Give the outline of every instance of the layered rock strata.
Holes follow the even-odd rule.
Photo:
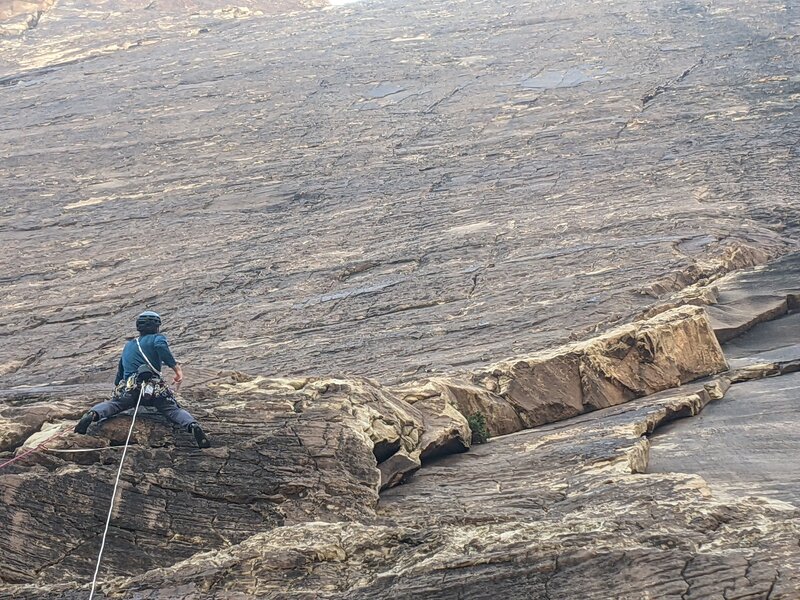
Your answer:
[[[475,374],[476,404],[459,404],[457,384],[427,382],[401,396],[366,379],[281,380],[236,376],[185,396],[213,433],[216,447],[208,452],[188,451],[189,437],[174,434],[155,420],[145,418],[137,429],[119,511],[118,528],[127,532],[107,557],[108,569],[131,574],[195,552],[197,544],[207,547],[236,543],[264,529],[314,520],[363,520],[373,517],[379,490],[398,483],[425,460],[468,449],[472,436],[464,414],[485,413],[492,433],[499,432],[491,407],[499,405],[514,416],[515,430],[552,421],[675,386],[725,368],[725,361],[702,309],[684,306],[643,323],[615,330],[587,344],[575,345],[550,354],[501,363],[486,374]],[[53,581],[70,572],[87,572],[95,550],[96,519],[84,520],[81,515],[99,515],[110,494],[109,484],[118,447],[124,440],[128,418],[116,418],[94,429],[100,437],[64,436],[55,448],[3,473],[6,498],[0,517],[13,524],[3,548],[7,566],[3,578],[8,582]],[[90,404],[90,396],[70,396],[71,388],[10,392],[1,411],[7,448],[20,444],[40,423],[78,417]],[[63,544],[21,543],[34,532],[58,532]],[[72,496],[70,514],[59,513],[55,489]],[[430,385],[445,385],[443,393],[429,395]],[[96,453],[68,452],[96,447]],[[160,543],[166,533],[177,542]],[[90,463],[79,469],[74,463]],[[44,526],[42,514],[50,515]]]
[[[494,597],[555,599],[602,598],[795,598],[800,587],[799,521],[796,508],[753,495],[721,500],[700,476],[673,474],[642,474],[648,458],[647,434],[672,419],[695,415],[725,387],[697,387],[608,408],[561,424],[498,439],[457,458],[425,467],[411,482],[383,494],[376,523],[312,523],[256,535],[234,548],[199,555],[169,568],[115,582],[114,595],[147,598],[221,598],[230,593],[267,598],[298,598],[310,595],[322,598],[490,598]]]
[[[486,416],[489,432],[493,435],[501,435],[563,419],[677,386],[700,377],[727,369],[727,365],[719,345],[713,341],[714,334],[705,313],[695,307],[686,306],[667,311],[653,318],[620,327],[587,342],[570,345],[549,352],[503,361],[460,378],[434,378],[397,389],[404,399],[412,404],[440,396],[457,406],[462,414],[480,413]]]
[[[799,589],[798,519],[794,506],[751,495],[720,496],[701,478],[691,474],[647,473],[650,434],[665,423],[694,415],[744,382],[797,371],[800,359],[787,348],[779,361],[749,360],[702,383],[679,385],[725,369],[725,357],[702,307],[684,306],[544,355],[504,361],[484,371],[391,389],[366,379],[270,379],[233,373],[186,391],[185,400],[214,434],[215,448],[195,451],[187,434],[170,430],[159,417],[145,415],[137,426],[106,551],[102,589],[106,597],[167,598],[291,597],[366,598],[374,597],[487,598],[502,592],[512,598],[603,598],[612,577],[615,597],[632,598],[792,597]],[[4,598],[82,598],[94,562],[117,459],[129,419],[123,416],[95,426],[89,437],[53,433],[67,427],[100,392],[63,388],[4,391],[1,410],[6,447],[19,453],[49,437],[49,448],[11,465],[0,475],[4,496],[1,517],[11,528],[1,540]],[[455,458],[441,456],[469,448],[470,432],[464,417],[482,408],[491,427],[526,428],[532,421],[565,420],[499,438]],[[763,273],[761,289],[790,296],[799,290],[767,285],[768,267],[719,284],[719,297]],[[560,411],[540,392],[544,387],[563,404]],[[423,464],[423,468],[403,486],[393,487]],[[469,391],[470,404],[459,397]]]
[[[94,0],[59,1],[31,31],[0,42],[0,146],[2,153],[0,235],[3,296],[0,353],[0,387],[54,383],[96,383],[111,379],[122,336],[143,307],[160,310],[178,357],[195,366],[281,376],[355,373],[390,384],[485,367],[502,357],[528,355],[605,331],[681,287],[777,257],[800,240],[797,127],[798,13],[783,0],[553,2],[549,0],[358,2],[336,8],[230,20],[242,10],[165,16],[161,8],[185,4],[207,8],[214,0],[102,0],[100,10],[86,9]],[[257,9],[289,2],[242,0],[230,4]]]

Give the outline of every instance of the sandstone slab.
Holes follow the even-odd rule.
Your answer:
[[[426,384],[444,390],[463,414],[482,413],[486,418],[489,432],[496,435],[553,422],[675,387],[693,380],[725,370],[727,363],[703,309],[691,305],[670,310],[647,320],[616,328],[587,342],[570,345],[535,355],[508,360],[470,374],[466,385],[458,379],[442,379]]]
[[[800,322],[798,313],[793,313],[756,326],[724,346],[726,353],[736,358],[730,362],[738,368],[732,378],[741,381],[727,392],[723,398],[709,407],[696,419],[674,423],[662,429],[654,438],[648,471],[653,473],[674,472],[699,474],[719,493],[740,497],[755,494],[800,507],[800,495],[794,457],[800,440],[797,435],[797,405],[800,392]]]
[[[149,599],[222,597],[366,599],[381,595],[402,598],[491,598],[500,593],[510,598],[605,598],[611,588],[615,597],[714,598],[722,594],[789,599],[800,589],[798,538],[800,531],[796,508],[755,496],[733,498],[718,494],[695,474],[644,473],[649,445],[646,434],[674,419],[696,414],[712,397],[696,388],[648,397],[493,441],[427,466],[405,485],[384,492],[373,522],[295,524],[260,533],[229,547],[200,554],[171,566],[129,578],[118,578],[103,588],[109,598],[139,597]],[[77,597],[74,592],[51,586],[44,597]],[[31,597],[19,586],[20,598]]]
[[[25,35],[0,41],[0,136],[3,158],[0,245],[13,249],[0,257],[4,302],[0,335],[15,342],[0,345],[0,386],[110,381],[123,337],[141,308],[160,309],[178,357],[188,365],[274,376],[360,374],[391,384],[486,367],[505,357],[523,356],[594,335],[648,308],[655,299],[698,280],[766,260],[796,246],[800,213],[792,73],[798,71],[793,14],[771,0],[684,7],[621,0],[600,4],[502,1],[467,6],[448,0],[395,4],[379,1],[273,16],[235,18],[202,10],[164,15],[161,9],[181,2],[104,3],[100,12],[78,2],[58,3]],[[666,282],[648,295],[640,293],[657,281]],[[144,232],[159,231],[157,245]]]

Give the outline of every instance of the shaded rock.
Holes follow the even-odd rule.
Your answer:
[[[788,363],[800,356],[800,342],[797,341],[800,330],[800,312],[793,312],[776,319],[758,325],[749,331],[724,344],[724,350],[733,369],[738,369],[745,366],[769,363]]]
[[[736,385],[724,394],[697,419],[677,422],[661,429],[653,438],[648,473],[674,472],[699,474],[719,493],[737,496],[757,495],[778,500],[796,506],[800,505],[800,487],[793,458],[800,441],[795,433],[797,427],[795,406],[800,388],[800,314],[794,313],[756,326],[745,334],[723,346],[726,353],[739,358],[730,362],[737,367],[722,377]]]
[[[437,380],[440,388],[450,387],[454,401],[464,415],[480,412],[486,417],[490,432],[495,435],[552,422],[668,389],[727,368],[727,363],[703,309],[684,305],[659,314],[647,320],[620,327],[587,342],[568,346],[549,352],[500,363],[470,376],[474,386],[471,392],[456,380],[445,385],[445,379]],[[510,414],[509,407],[516,413],[516,421]]]
[[[681,421],[663,429],[653,439],[648,466],[649,473],[677,472],[699,474],[715,490],[738,497],[756,495],[776,499],[795,506],[800,505],[800,488],[797,463],[794,459],[800,440],[797,435],[796,400],[800,391],[800,374],[795,373],[776,378],[756,380],[735,385],[723,399],[707,408],[702,417],[685,422]]]
[[[381,475],[380,482],[380,489],[381,491],[399,484],[403,482],[421,467],[421,459],[419,451],[410,454],[404,449],[403,449],[392,454],[390,457],[379,463],[378,467]]]
[[[727,342],[745,333],[758,324],[771,321],[791,310],[797,310],[800,296],[800,257],[794,252],[767,264],[748,270],[737,272],[715,279],[713,283],[703,282],[683,290],[673,298],[652,308],[642,315],[646,318],[680,305],[689,304],[706,306],[714,330],[721,343]]]
[[[432,380],[423,383],[394,388],[393,392],[405,402],[413,406],[423,415],[424,432],[420,442],[420,457],[422,461],[441,455],[464,451],[469,448],[471,435],[466,418],[448,389],[446,385],[439,385],[438,380]]]
[[[787,298],[778,296],[755,297],[751,296],[739,299],[721,298],[720,302],[709,309],[714,329],[721,343],[728,341],[749,330],[759,323],[771,320],[786,313],[788,309]]]
[[[466,419],[450,401],[440,395],[421,399],[414,403],[414,407],[421,411],[424,416],[424,432],[420,442],[420,459],[423,461],[443,455],[452,454],[468,450],[471,442],[471,432]]]
[[[446,402],[457,408],[461,415],[466,417],[478,413],[483,414],[486,419],[489,433],[493,436],[508,434],[524,429],[525,425],[512,405],[504,398],[493,393],[483,386],[471,383],[466,379],[455,377],[439,377],[419,382],[415,382],[398,389],[398,393],[409,403],[415,404],[422,399],[441,397]]]
[[[772,320],[797,307],[797,299],[800,295],[800,260],[795,253],[772,263],[752,270],[730,275],[717,282],[719,293],[718,301],[708,308],[709,314],[716,332],[721,342],[726,342],[746,332],[758,324]]]
[[[489,377],[496,381],[498,395],[508,401],[515,410],[526,428],[567,418],[583,412],[583,397],[579,365],[581,354],[568,348],[551,354],[494,365],[489,376],[476,375],[475,381],[484,386],[495,387]]]

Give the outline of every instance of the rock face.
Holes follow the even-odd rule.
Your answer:
[[[110,572],[134,573],[193,555],[198,549],[239,542],[262,529],[309,519],[355,518],[377,499],[378,479],[368,437],[337,422],[338,410],[323,414],[312,408],[312,422],[305,426],[306,415],[294,411],[286,395],[295,389],[273,382],[268,390],[249,386],[234,398],[221,392],[219,401],[213,403],[213,415],[189,402],[213,430],[216,448],[206,452],[196,451],[186,432],[174,432],[159,421],[145,417],[137,426],[133,447],[127,457],[129,473],[122,483],[117,525],[122,533],[106,557]],[[4,582],[63,581],[69,572],[88,574],[97,550],[97,528],[109,503],[119,444],[124,442],[129,418],[118,418],[102,426],[99,435],[103,445],[90,464],[76,469],[69,453],[41,453],[23,467],[12,465],[3,473],[4,515],[12,525],[3,540]],[[96,438],[67,434],[64,449],[94,447]],[[63,396],[60,401],[73,406],[75,417],[89,407]],[[54,536],[61,541],[56,545],[49,542]],[[280,419],[266,418],[276,412]],[[339,407],[334,393],[333,406]],[[164,544],[165,536],[173,542]]]
[[[119,512],[128,516],[116,524],[129,534],[107,557],[109,569],[130,575],[195,553],[197,548],[237,543],[265,529],[316,520],[364,521],[373,518],[379,490],[398,484],[428,459],[469,449],[471,434],[466,418],[474,408],[461,406],[449,385],[425,382],[401,395],[366,379],[278,380],[235,375],[186,395],[214,434],[215,448],[207,452],[188,451],[190,440],[146,418],[137,429],[130,458],[130,479],[125,480]],[[487,392],[487,374],[472,374],[471,379],[483,382],[476,413],[503,401],[514,411],[520,429],[553,421],[671,387],[724,369],[726,363],[702,309],[685,306],[631,327],[619,328],[593,341],[554,352],[553,357],[512,360],[491,370],[497,393]],[[10,583],[54,582],[71,573],[89,573],[96,523],[77,516],[101,514],[110,497],[111,472],[128,427],[128,418],[115,418],[98,427],[99,440],[67,433],[53,449],[31,459],[39,468],[12,465],[4,476],[6,501],[0,517],[13,525],[1,549],[9,556],[4,579]],[[71,388],[10,393],[1,412],[6,447],[16,447],[45,421],[77,417],[91,405],[91,396],[70,397]],[[563,393],[559,371],[591,384],[591,401],[582,404],[579,384],[575,397]],[[71,541],[58,547],[23,540],[54,531]],[[74,513],[55,511],[53,490],[67,490]],[[95,449],[87,466],[77,470],[68,466],[86,462],[84,452],[68,452],[77,446],[82,450]],[[166,533],[180,543],[160,544]],[[490,432],[497,430],[491,414],[487,410]],[[33,507],[27,515],[19,516],[19,506]],[[532,372],[551,376],[535,379]],[[557,392],[545,402],[549,389]],[[43,525],[41,514],[52,517]]]
[[[157,0],[155,5],[63,2],[0,40],[0,170],[0,283],[0,600],[86,599],[129,415],[96,424],[85,437],[69,432],[82,412],[106,396],[122,339],[140,309],[157,309],[190,378],[181,399],[209,430],[214,446],[204,452],[154,414],[137,418],[100,573],[100,596],[107,599],[374,598],[597,600],[799,598],[800,531],[792,469],[756,470],[730,456],[737,449],[764,456],[763,445],[708,444],[708,453],[731,467],[721,475],[699,460],[676,465],[663,455],[686,435],[659,429],[718,402],[725,432],[742,435],[729,421],[742,405],[785,394],[764,429],[791,435],[797,351],[796,318],[800,261],[796,252],[800,229],[797,128],[797,10],[781,0],[647,2],[372,2],[265,17],[253,1],[225,9],[201,0],[188,16]],[[471,447],[473,416],[484,418],[493,440]],[[701,455],[706,444],[687,445],[673,456]],[[792,452],[795,444],[760,436]]]
[[[792,459],[798,452],[797,419],[797,402],[800,392],[800,374],[796,373],[782,377],[748,382],[738,385],[726,395],[725,399],[709,407],[702,417],[686,422],[677,423],[661,431],[654,439],[648,470],[653,473],[693,473],[701,476],[716,493],[737,497],[757,495],[767,499],[775,499],[796,507],[800,504],[800,490],[797,461]]]
[[[738,497],[756,494],[796,506],[800,505],[800,486],[796,471],[798,442],[797,402],[800,392],[800,312],[794,312],[769,320],[775,311],[767,302],[760,302],[762,312],[746,314],[745,321],[761,323],[724,346],[737,375],[734,379],[744,380],[696,419],[677,422],[660,430],[654,438],[648,472],[696,473],[704,478],[716,493]],[[785,266],[785,282],[798,281],[793,268],[800,266],[797,261],[783,260],[755,273],[738,275],[722,282],[721,298],[736,298],[738,304],[752,306],[740,292],[747,287],[760,293],[759,299],[772,297],[770,303],[794,303],[797,286],[782,290],[777,286],[765,285],[767,278],[780,279],[778,267]],[[713,307],[729,316],[728,305]]]
[[[493,435],[501,435],[575,416],[584,412],[615,405],[685,383],[726,369],[727,365],[721,349],[713,340],[714,333],[703,310],[689,306],[670,310],[651,319],[620,327],[587,342],[571,345],[552,351],[502,362],[462,378],[439,378],[410,384],[397,390],[408,402],[437,397],[455,405],[465,415],[480,413],[486,417],[488,430]]]
[[[106,598],[375,598],[489,598],[501,593],[513,598],[606,597],[610,580],[615,598],[695,598],[734,597],[794,598],[800,590],[800,524],[794,502],[800,494],[786,479],[776,502],[756,486],[722,488],[683,468],[670,467],[662,458],[650,465],[650,435],[680,418],[689,424],[712,401],[723,407],[756,389],[785,389],[800,366],[800,355],[792,350],[794,314],[758,326],[729,348],[740,365],[730,371],[704,308],[686,305],[541,356],[504,361],[487,370],[388,388],[368,379],[274,379],[231,373],[186,390],[184,401],[213,434],[214,448],[196,451],[186,433],[169,429],[159,417],[145,414],[137,425],[105,554],[101,591]],[[11,526],[0,542],[3,587],[0,598],[83,598],[91,577],[118,456],[130,419],[124,415],[93,426],[89,436],[52,432],[68,428],[99,392],[63,387],[4,391],[1,415],[7,446],[19,453],[49,437],[46,448],[4,468],[0,476],[4,497],[0,518]],[[486,407],[489,424],[524,429],[534,417],[543,424],[471,449],[465,416]],[[760,289],[778,293],[763,269],[720,282],[717,292],[721,298],[749,278],[764,277]],[[776,359],[758,327],[774,327],[786,333],[771,340],[784,353]],[[18,422],[41,432],[22,445],[29,433],[12,428]],[[541,403],[542,388],[555,390],[550,402]],[[571,369],[577,369],[577,385],[569,387]],[[742,353],[763,357],[744,362]],[[785,279],[790,294],[800,291]],[[790,472],[773,473],[775,482]]]
[[[448,448],[469,443],[464,417],[460,428],[441,422],[441,414],[432,414],[429,423],[421,411],[398,401],[374,384],[364,380],[316,380],[292,381],[255,379],[243,383],[221,380],[195,398],[187,394],[188,405],[213,432],[215,448],[205,452],[192,449],[189,435],[166,428],[159,418],[144,418],[137,426],[128,457],[130,474],[123,482],[117,527],[126,533],[106,559],[111,571],[131,574],[191,556],[200,549],[241,542],[249,536],[272,527],[317,520],[362,520],[374,514],[382,473],[375,467],[401,451],[417,458],[433,451],[438,442]],[[5,568],[1,579],[10,583],[59,581],[71,573],[89,574],[96,539],[98,519],[110,500],[112,475],[130,420],[123,416],[94,427],[97,438],[65,434],[52,449],[36,455],[24,465],[11,464],[2,474],[4,497],[2,516],[12,525],[0,543]],[[76,417],[89,408],[85,395],[74,398],[63,387],[44,397],[28,392],[6,398],[11,407],[25,401],[28,419],[52,417],[42,409],[58,396],[62,416]],[[54,534],[63,542],[57,545],[46,543]],[[95,449],[89,462],[81,450]],[[3,417],[20,411],[3,408]],[[19,507],[29,507],[29,512],[20,513]],[[165,535],[176,543],[163,543]]]
[[[323,0],[237,0],[235,5],[209,0],[74,0],[56,11],[56,18],[73,13],[76,21],[97,19],[98,23],[127,13],[140,21],[150,22],[151,26],[156,21],[163,21],[179,18],[185,22],[189,16],[212,15],[219,18],[238,18],[280,13],[325,6],[329,4]],[[0,37],[20,35],[37,26],[42,18],[48,19],[54,15],[48,14],[57,0],[0,0]]]
[[[797,14],[776,0],[706,4],[616,0],[600,3],[502,0],[468,5],[450,0],[357,3],[325,10],[233,20],[206,12],[165,17],[156,11],[174,3],[157,0],[150,10],[88,12],[72,1],[59,3],[25,36],[0,41],[0,115],[14,115],[0,131],[3,159],[0,245],[14,250],[0,257],[4,302],[0,334],[15,342],[0,345],[1,387],[59,382],[99,382],[111,379],[122,335],[142,308],[161,310],[178,356],[191,366],[283,377],[353,373],[391,384],[486,367],[504,357],[526,356],[594,335],[650,307],[657,298],[695,282],[768,260],[796,244],[800,211],[796,124]]]

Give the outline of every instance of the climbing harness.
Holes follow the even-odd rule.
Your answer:
[[[102,537],[100,549],[92,582],[89,600],[93,600],[97,578],[102,559],[107,535],[114,507],[117,491],[122,469],[140,404],[144,393],[144,384],[140,389],[140,393],[133,413],[130,426],[124,446],[111,498],[111,502],[106,520],[105,527]]]
[[[149,378],[140,383],[138,380],[141,373],[135,374],[131,376],[128,381],[129,388],[131,384],[131,379],[134,379],[134,384],[141,384],[143,396],[147,401],[153,396],[156,390],[156,386],[161,380],[161,373],[156,369],[143,351],[138,336],[135,340],[140,354],[147,364],[156,380],[156,384],[152,383]],[[166,387],[163,383],[161,387]]]

